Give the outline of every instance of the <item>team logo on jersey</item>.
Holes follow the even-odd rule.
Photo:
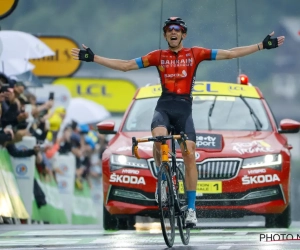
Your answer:
[[[186,59],[170,60],[161,60],[161,65],[163,66],[167,65],[166,66],[174,67],[183,66],[192,66],[193,64],[193,60],[192,58],[188,58]]]
[[[187,73],[184,69],[182,72],[183,73],[170,74],[166,74],[164,75],[166,79],[167,78],[176,78],[174,77],[179,78],[183,78],[187,77]]]

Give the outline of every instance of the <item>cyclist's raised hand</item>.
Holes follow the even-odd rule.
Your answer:
[[[81,50],[77,48],[73,48],[71,51],[71,52],[73,59],[78,60],[89,62],[93,62],[94,60],[94,54],[91,49],[86,46],[83,44],[82,43],[83,50]]]
[[[284,42],[285,38],[286,37],[282,36],[275,38],[270,38],[275,34],[274,30],[273,32],[266,36],[264,40],[262,41],[263,47],[263,49],[271,49],[281,46]]]

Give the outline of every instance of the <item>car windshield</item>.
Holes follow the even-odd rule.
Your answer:
[[[249,108],[240,97],[222,96],[211,96],[206,96],[195,96],[193,102],[193,118],[196,130],[216,130],[250,131],[256,131],[257,129],[253,116],[251,116]],[[135,101],[128,115],[123,127],[123,131],[150,131],[151,123],[154,111],[158,98],[149,98],[145,99],[140,99]],[[248,98],[244,98],[259,120],[262,126],[261,126],[260,130],[265,131],[271,131],[271,126],[266,112],[261,100],[260,99]],[[209,118],[209,111],[213,103],[214,103],[213,109],[210,111],[211,115]]]

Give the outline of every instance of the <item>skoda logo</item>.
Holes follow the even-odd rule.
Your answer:
[[[200,153],[199,152],[195,152],[195,158],[197,161],[200,157]]]
[[[17,174],[22,176],[26,175],[26,174],[28,171],[28,169],[26,165],[24,164],[20,164],[16,166],[16,172]]]

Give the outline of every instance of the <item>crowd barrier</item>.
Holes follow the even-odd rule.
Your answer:
[[[26,220],[29,224],[31,221],[42,222],[46,222],[52,224],[100,224],[102,220],[102,214],[97,211],[99,208],[99,198],[102,192],[102,187],[96,185],[91,188],[86,181],[82,181],[82,188],[77,188],[75,184],[75,158],[71,153],[66,155],[56,155],[53,165],[61,170],[56,175],[56,181],[52,175],[45,174],[39,174],[35,165],[35,156],[23,158],[14,158],[9,155],[6,149],[0,149],[0,216],[5,217]],[[22,141],[16,144],[18,149],[27,148],[33,148],[36,143],[35,139],[31,137],[24,137]],[[38,195],[34,195],[34,180],[43,192],[46,204],[41,204],[41,200],[35,200]]]
[[[10,158],[6,150],[0,150],[0,215],[4,217],[13,218],[24,219],[28,219],[29,215],[25,207],[19,191],[19,188],[16,181],[14,174],[13,169]]]

